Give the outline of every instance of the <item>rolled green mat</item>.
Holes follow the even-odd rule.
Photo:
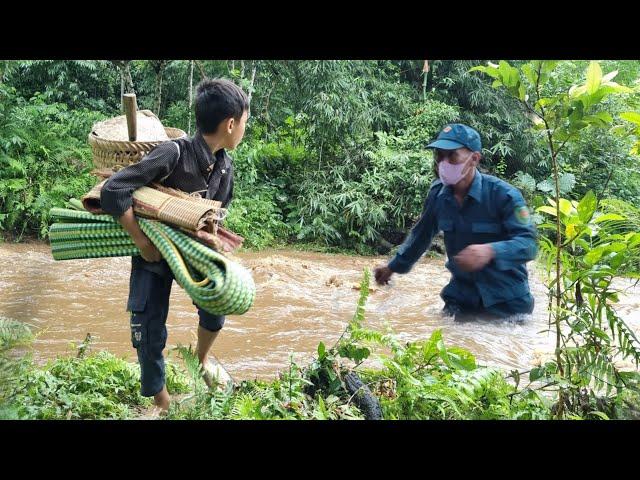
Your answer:
[[[176,280],[198,306],[208,312],[216,315],[243,314],[251,307],[255,298],[255,284],[249,271],[236,263],[178,230],[160,222],[137,217],[140,227],[158,249],[170,267]],[[79,209],[79,203],[71,201],[74,209],[54,208],[49,212],[55,222],[51,225],[49,233],[53,259],[60,260],[140,255],[140,251],[135,245],[128,234],[114,218],[108,215],[95,215]]]

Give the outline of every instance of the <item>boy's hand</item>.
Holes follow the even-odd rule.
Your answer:
[[[155,246],[140,228],[137,221],[132,206],[117,220],[129,234],[138,248],[140,249],[142,258],[148,262],[159,262],[162,258],[161,254]]]
[[[387,266],[385,265],[383,266],[379,266],[374,269],[374,274],[376,282],[380,285],[386,285],[389,281],[394,272]]]
[[[472,272],[480,270],[490,263],[495,256],[495,252],[490,244],[473,244],[465,248],[454,257],[455,262],[460,269],[466,272]]]
[[[141,252],[141,256],[148,262],[158,262],[162,260],[162,255],[152,242],[147,238],[143,241],[142,241],[140,245],[137,245]]]

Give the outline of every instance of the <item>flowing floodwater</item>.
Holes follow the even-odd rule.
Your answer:
[[[291,354],[300,365],[312,358],[320,341],[330,346],[338,339],[355,310],[363,268],[377,266],[385,257],[363,257],[280,250],[240,253],[235,258],[252,271],[258,289],[254,306],[245,315],[228,317],[212,351],[235,379],[271,378],[279,371],[288,367]],[[32,346],[33,356],[40,364],[61,355],[73,355],[78,344],[91,332],[93,351],[106,350],[131,360],[137,359],[130,342],[129,315],[125,312],[130,268],[130,257],[55,262],[46,243],[0,244],[0,315],[28,323],[38,335]],[[405,341],[425,339],[437,328],[442,328],[446,344],[464,347],[472,352],[481,364],[527,369],[538,359],[553,350],[555,335],[540,332],[548,328],[546,290],[538,275],[531,271],[531,287],[536,300],[535,312],[523,322],[482,320],[460,323],[439,314],[443,304],[438,294],[450,277],[442,258],[423,258],[408,275],[395,275],[391,287],[378,287],[373,282],[366,309],[366,326],[382,329],[387,323]],[[198,317],[191,300],[174,281],[167,325],[169,333],[167,351],[177,344],[194,344]],[[622,296],[618,310],[636,332],[640,331],[640,288],[631,288]]]

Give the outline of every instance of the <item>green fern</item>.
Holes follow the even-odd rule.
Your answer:
[[[232,419],[262,419],[263,417],[260,410],[260,406],[261,402],[248,394],[241,394],[234,399],[229,416]]]
[[[463,392],[470,398],[474,399],[482,397],[486,391],[490,389],[493,383],[500,374],[497,370],[490,368],[481,368],[471,371],[460,371],[455,373],[452,377],[452,384],[454,388]]]
[[[3,317],[0,316],[0,347],[5,348],[30,340],[32,336],[31,330],[28,326],[21,322]]]
[[[203,376],[204,372],[203,366],[201,365],[199,360],[191,345],[187,347],[179,344],[174,349],[183,360],[196,394],[201,393],[202,387],[204,384]]]

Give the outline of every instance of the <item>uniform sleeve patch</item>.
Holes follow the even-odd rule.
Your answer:
[[[530,223],[530,213],[527,207],[525,206],[517,206],[515,209],[515,216],[519,223],[526,225]]]

